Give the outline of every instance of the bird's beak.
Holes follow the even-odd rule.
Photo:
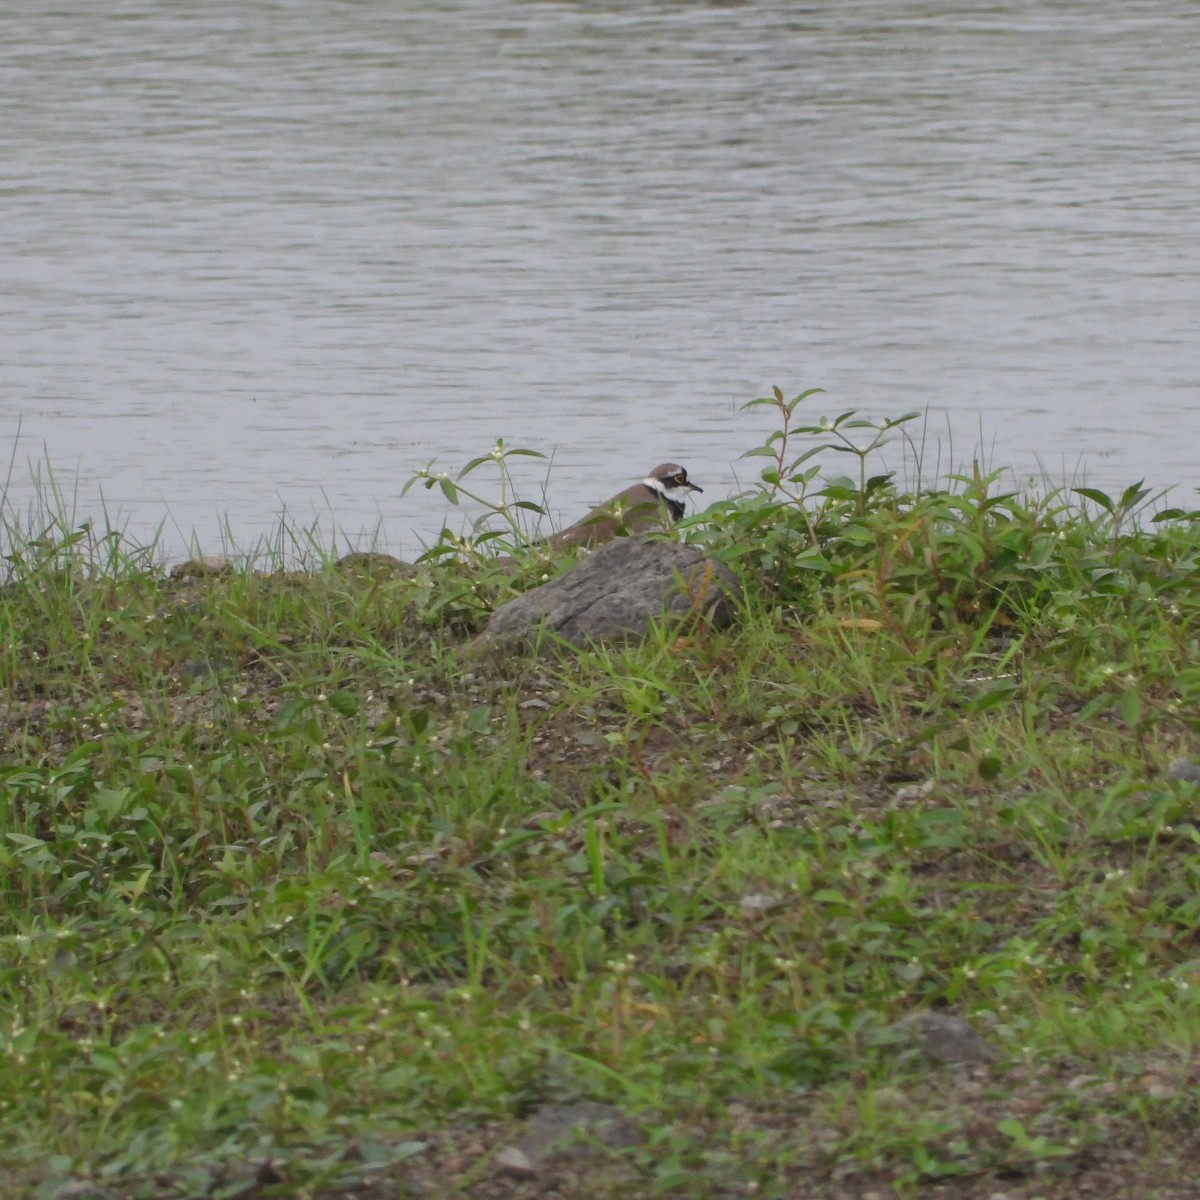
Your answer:
[[[703,488],[689,481],[685,486],[690,490],[698,492],[703,492]]]

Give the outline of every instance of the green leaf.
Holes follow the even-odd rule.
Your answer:
[[[814,548],[806,551],[796,557],[792,562],[792,566],[798,569],[828,573],[832,572],[832,565],[829,559],[823,555],[819,549]]]
[[[1120,502],[1120,507],[1124,510],[1128,510],[1134,507],[1150,493],[1150,489],[1144,487],[1144,480],[1140,480],[1136,483],[1130,485],[1123,491]]]
[[[45,844],[42,840],[32,836],[13,832],[8,832],[4,835],[16,845],[26,849],[41,848]]]
[[[1088,720],[1111,707],[1114,702],[1115,698],[1111,693],[1101,693],[1087,702],[1079,712],[1077,716],[1078,720]]]
[[[477,733],[485,732],[488,728],[491,720],[492,708],[491,704],[482,704],[473,709],[466,722],[466,728],[472,732]]]
[[[1173,688],[1184,698],[1190,702],[1194,702],[1200,693],[1200,667],[1189,667],[1177,673],[1173,682]]]
[[[787,405],[787,410],[789,414],[793,413],[795,409],[799,404],[815,395],[823,394],[824,389],[817,387],[805,390],[792,399]],[[783,399],[782,393],[778,388],[775,389],[777,398],[781,403]]]
[[[462,479],[482,464],[494,461],[490,455],[479,456],[469,461],[459,472],[457,476],[458,481]]]
[[[349,717],[357,714],[359,707],[357,699],[354,695],[348,692],[339,690],[328,695],[328,702],[331,708],[340,715]]]
[[[1119,705],[1119,711],[1122,719],[1126,725],[1132,728],[1140,725],[1143,715],[1143,707],[1140,696],[1135,691],[1127,691],[1121,697]]]
[[[835,501],[844,501],[852,499],[859,493],[853,482],[843,477],[830,483],[816,494]],[[873,536],[868,540],[874,540]]]
[[[429,478],[429,473],[432,468],[432,462],[424,471],[418,472],[409,478],[402,487],[400,495],[404,496],[415,486],[419,483],[423,484],[428,489],[431,485]]]
[[[1028,1141],[1028,1135],[1022,1123],[1015,1118],[1010,1117],[998,1121],[996,1127],[998,1131],[1020,1144],[1023,1144]]]
[[[1003,763],[999,756],[993,755],[985,755],[977,762],[977,771],[981,779],[985,781],[992,781],[999,777],[1003,769]]]
[[[997,681],[985,690],[967,702],[964,707],[967,712],[974,714],[982,713],[999,706],[1013,698],[1017,691],[1017,685],[1012,681]]]
[[[311,706],[312,700],[308,697],[299,697],[288,701],[283,704],[276,715],[276,726],[282,729],[290,725]]]
[[[1081,487],[1075,487],[1070,490],[1097,503],[1111,515],[1115,515],[1115,505],[1111,498],[1105,493],[1097,489]]]
[[[497,842],[491,847],[490,856],[497,857],[508,853],[528,843],[546,837],[546,830],[541,828],[521,829]]]
[[[744,403],[740,407],[740,411],[745,411],[755,407],[766,406],[777,408],[780,402],[773,397],[760,397]]]

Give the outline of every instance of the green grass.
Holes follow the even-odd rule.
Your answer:
[[[1148,1196],[1194,1125],[1200,1018],[1200,865],[1196,786],[1164,777],[1167,763],[1194,750],[1200,721],[1198,513],[1149,514],[1144,491],[1023,496],[978,473],[908,490],[868,470],[851,437],[903,435],[908,418],[870,427],[854,415],[796,428],[798,404],[774,396],[780,419],[760,488],[683,526],[740,572],[747,598],[732,630],[661,631],[637,647],[479,665],[462,651],[493,606],[552,569],[514,524],[506,492],[475,535],[446,535],[413,574],[312,565],[173,580],[142,554],[47,515],[37,530],[6,529],[7,580],[0,596],[0,1178],[5,1196],[346,1196],[538,1194],[539,1183],[498,1182],[487,1157],[543,1102],[584,1097],[612,1101],[647,1130],[645,1145],[589,1168],[563,1195],[835,1195],[959,1185],[1067,1196],[1089,1168],[1118,1177],[1113,1151]],[[938,1066],[896,1028],[905,1014],[941,1006],[965,1017],[1002,1052],[994,1067]],[[857,477],[832,481],[788,448],[801,438],[857,456]],[[491,558],[496,546],[516,550],[517,569]]]

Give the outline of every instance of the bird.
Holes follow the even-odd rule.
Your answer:
[[[703,492],[702,488],[689,480],[686,469],[674,463],[663,463],[654,467],[643,480],[623,490],[594,508],[578,522],[544,540],[541,544],[548,549],[594,548],[623,534],[637,533],[666,526],[684,517],[688,492]]]

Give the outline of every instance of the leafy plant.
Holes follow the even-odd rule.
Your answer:
[[[509,547],[528,544],[529,537],[520,518],[522,512],[544,517],[545,509],[539,504],[516,497],[509,461],[523,457],[544,459],[545,455],[535,450],[508,446],[499,438],[489,453],[472,459],[453,478],[449,473],[434,471],[432,463],[412,476],[404,485],[401,496],[419,484],[428,490],[437,486],[451,505],[459,508],[465,499],[484,511],[474,517],[469,535],[457,535],[444,528],[439,542],[424,555],[425,560],[433,560],[452,554],[466,553],[475,555],[498,541]],[[462,485],[463,480],[485,466],[495,466],[498,494],[492,499]],[[498,529],[493,523],[497,517],[501,523]]]

